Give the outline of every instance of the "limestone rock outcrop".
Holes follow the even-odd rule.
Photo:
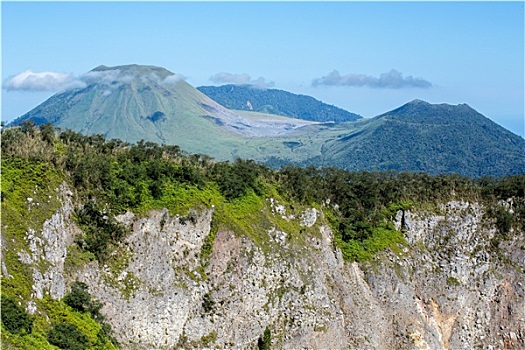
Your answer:
[[[394,220],[397,228],[403,232],[407,243],[396,251],[384,251],[365,263],[346,263],[334,242],[334,234],[323,218],[323,210],[309,209],[295,217],[288,215],[285,220],[297,220],[301,226],[316,228],[317,232],[295,240],[278,227],[261,230],[263,245],[240,233],[224,229],[212,232],[214,208],[191,211],[184,217],[172,214],[167,209],[151,211],[143,217],[129,212],[118,219],[132,231],[114,252],[116,263],[110,266],[93,261],[74,271],[65,271],[64,262],[79,230],[71,219],[72,201],[65,195],[62,208],[45,223],[43,232],[27,232],[32,254],[21,254],[20,259],[29,265],[44,260],[47,266],[44,275],[37,271],[33,276],[34,299],[46,294],[55,299],[62,298],[69,283],[77,279],[87,284],[91,294],[103,303],[102,311],[124,349],[226,348],[244,349],[257,347],[257,342],[267,328],[271,330],[272,348],[353,349],[525,349],[525,236],[523,232],[515,232],[494,250],[495,226],[484,216],[485,208],[479,203],[457,202],[443,203],[437,212],[399,211]],[[286,215],[284,208],[268,199],[269,211],[280,217]],[[202,252],[210,234],[214,235],[211,251],[205,258]]]

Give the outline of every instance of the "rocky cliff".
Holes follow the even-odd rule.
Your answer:
[[[129,228],[129,234],[112,253],[111,263],[104,264],[92,259],[84,259],[74,243],[81,231],[73,219],[74,196],[63,183],[57,190],[56,200],[61,204],[41,227],[33,227],[25,233],[24,248],[17,252],[18,260],[29,267],[32,293],[27,308],[32,315],[50,312],[39,307],[38,300],[63,298],[72,282],[78,280],[87,284],[90,293],[104,304],[101,310],[123,349],[226,348],[253,349],[270,340],[272,348],[357,349],[525,349],[525,233],[514,231],[504,237],[498,236],[494,223],[484,215],[487,208],[476,202],[452,201],[430,209],[400,210],[393,220],[397,229],[403,232],[406,243],[375,255],[372,261],[361,263],[344,262],[322,207],[297,209],[267,197],[264,207],[268,224],[254,228],[254,235],[241,234],[234,229],[217,229],[214,224],[216,209],[212,206],[191,210],[183,216],[165,209],[139,214],[128,212],[117,219]],[[3,251],[2,264],[3,284],[15,279],[10,264],[5,258],[6,237],[2,233]],[[272,217],[301,227],[302,235],[293,234],[273,224]],[[38,199],[26,198],[27,210],[37,206]],[[512,213],[512,200],[501,204]]]

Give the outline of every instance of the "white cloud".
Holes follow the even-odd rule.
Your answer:
[[[86,86],[86,83],[75,78],[71,73],[53,72],[35,72],[30,69],[6,79],[3,84],[3,88],[9,91],[61,91],[78,88],[82,88]]]
[[[174,74],[166,77],[163,81],[163,83],[168,84],[175,84],[181,81],[187,80],[185,79],[187,78],[183,75],[179,74]]]
[[[273,81],[266,82],[265,78],[261,77],[252,80],[251,76],[245,73],[240,74],[236,74],[224,72],[220,72],[209,78],[211,81],[218,84],[229,84],[242,85],[246,84],[249,85],[253,85],[257,87],[271,87],[275,85]]]
[[[131,74],[123,73],[118,69],[113,70],[91,71],[81,76],[79,79],[89,85],[90,84],[97,84],[112,87],[116,87],[127,84],[130,84],[134,78]]]
[[[128,73],[124,73],[117,69],[115,70],[91,71],[79,77],[74,77],[72,73],[51,72],[53,71],[43,72],[35,72],[29,69],[5,80],[3,86],[8,91],[20,90],[23,91],[49,91],[56,92],[65,91],[78,88],[83,88],[91,84],[96,84],[111,88],[116,88],[125,84],[130,84],[134,77]]]
[[[379,78],[373,76],[361,74],[352,74],[342,75],[336,70],[333,71],[326,76],[312,80],[312,86],[318,86],[322,85],[333,86],[354,86],[359,87],[366,86],[374,88],[389,88],[393,89],[408,88],[428,88],[432,87],[432,83],[421,78],[415,78],[411,75],[403,77],[402,73],[394,69],[389,72],[380,74]]]

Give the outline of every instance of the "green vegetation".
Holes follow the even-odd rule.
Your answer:
[[[94,201],[88,201],[76,214],[79,226],[85,234],[84,237],[80,237],[76,240],[80,247],[89,252],[93,253],[99,262],[103,262],[108,255],[108,250],[111,245],[117,245],[123,237],[126,232],[125,226],[116,221],[110,212],[105,213],[99,209]]]
[[[99,311],[102,306],[100,303],[92,300],[91,296],[87,290],[87,286],[84,282],[75,281],[71,286],[71,292],[67,294],[64,298],[64,302],[71,307],[76,310],[82,312],[89,312],[94,319],[101,318]]]
[[[75,310],[84,313],[88,313],[92,318],[100,323],[101,328],[97,335],[97,343],[101,345],[111,343],[118,347],[118,343],[112,335],[111,326],[105,322],[105,317],[99,312],[103,305],[98,301],[91,298],[93,297],[89,294],[86,283],[76,281],[71,284],[71,292],[66,295],[63,300],[66,304]]]
[[[456,278],[452,276],[448,276],[450,277],[447,277],[447,285],[455,287],[457,287],[461,285],[461,282]]]
[[[32,328],[33,318],[29,315],[27,313],[23,307],[19,306],[13,298],[5,296],[2,296],[1,303],[2,323],[7,330],[12,333],[19,333],[23,334],[27,333],[31,333]]]
[[[213,343],[217,338],[217,332],[215,331],[213,331],[208,334],[204,336],[201,337],[201,344],[206,347],[207,347]]]
[[[211,102],[207,96],[184,81],[173,84],[159,84],[150,79],[154,74],[161,80],[173,74],[160,67],[129,65],[118,67],[98,67],[95,71],[120,70],[121,75],[137,77],[120,87],[118,93],[104,94],[108,87],[103,84],[91,84],[85,88],[57,94],[12,123],[16,126],[29,121],[82,132],[89,135],[102,134],[107,138],[117,138],[134,143],[142,140],[166,144],[177,144],[183,151],[209,155],[218,160],[254,159],[274,168],[292,164],[297,166],[336,167],[352,171],[402,171],[423,172],[431,174],[456,173],[473,177],[521,174],[525,172],[525,140],[498,125],[466,105],[434,105],[421,101],[414,101],[394,110],[373,118],[363,118],[335,107],[324,104],[308,96],[301,96],[274,89],[256,89],[246,86],[201,87],[201,90],[227,107],[237,109],[231,112]],[[137,203],[145,193],[140,186],[132,191],[126,191],[128,175],[135,176],[133,163],[122,166],[119,174],[103,173],[109,175],[101,181],[117,176],[111,184],[123,205]],[[62,146],[53,143],[52,131],[49,127],[42,130],[46,147],[32,149],[37,155]],[[97,171],[109,170],[114,166],[109,162],[96,167],[94,175],[75,179],[78,183],[88,182],[97,177]],[[69,165],[90,170],[95,159],[82,157],[84,162],[78,165],[74,156],[68,158]],[[161,195],[161,181],[154,181],[151,188],[154,198]],[[304,122],[304,127],[290,127],[298,123],[289,117],[321,122]],[[166,169],[151,168],[162,174]],[[112,153],[112,145],[107,143],[108,152]],[[90,115],[98,121],[94,123],[86,115]],[[281,116],[264,114],[260,112],[281,114]],[[88,142],[100,142],[95,137]],[[253,133],[261,137],[250,137]]]
[[[52,344],[62,349],[75,350],[83,350],[89,348],[89,343],[88,339],[74,324],[66,323],[59,323],[54,325],[52,329],[49,331],[47,339]]]
[[[291,227],[287,221],[274,218],[269,222],[266,213],[266,198],[271,197],[291,206],[317,206],[324,202],[324,209],[336,234],[336,239],[348,260],[369,260],[376,252],[403,244],[402,235],[393,228],[391,221],[398,210],[406,210],[413,204],[444,202],[456,198],[482,200],[494,202],[516,196],[512,215],[498,207],[488,215],[495,218],[499,231],[504,232],[523,224],[525,213],[523,201],[524,175],[518,175],[505,178],[489,178],[473,179],[453,174],[434,176],[421,173],[375,172],[351,172],[335,168],[302,168],[287,166],[276,172],[254,162],[239,159],[234,162],[214,162],[205,155],[187,155],[176,146],[163,146],[143,141],[130,145],[118,140],[105,141],[100,135],[85,136],[69,131],[62,132],[55,138],[49,136],[48,125],[39,129],[27,126],[21,129],[7,129],[3,131],[7,154],[7,170],[13,161],[25,161],[21,154],[31,154],[22,147],[14,147],[15,140],[24,139],[23,144],[44,146],[52,144],[54,149],[34,159],[57,173],[66,173],[81,198],[85,198],[85,204],[77,213],[77,221],[86,234],[78,242],[83,250],[91,253],[100,261],[104,260],[110,248],[116,246],[127,232],[112,216],[127,209],[141,214],[151,209],[165,207],[181,216],[182,223],[196,220],[188,210],[215,206],[214,220],[215,230],[225,226],[239,233],[247,235],[262,246],[265,239],[259,232],[275,225],[298,233],[300,227]],[[201,257],[203,265],[211,252],[214,236],[213,231],[205,243]]]
[[[265,113],[278,115],[311,121],[324,122],[334,122],[338,123],[343,122],[354,121],[363,117],[334,106],[326,104],[309,96],[294,94],[286,91],[274,89],[264,89],[247,85],[224,85],[222,86],[208,86],[198,87],[197,89],[209,97],[227,108],[237,110],[255,111]]]
[[[211,314],[215,307],[215,303],[213,299],[211,297],[210,293],[206,293],[205,295],[204,293],[202,305],[205,314]]]
[[[511,237],[515,230],[523,230],[525,221],[525,174],[499,178],[488,177],[475,179],[450,174],[435,176],[419,173],[393,172],[352,172],[335,168],[296,167],[288,166],[276,171],[251,161],[215,162],[205,155],[188,155],[175,146],[161,146],[147,141],[131,145],[118,140],[105,141],[101,135],[85,136],[71,131],[57,132],[45,124],[40,127],[27,123],[22,128],[2,129],[2,241],[5,247],[3,256],[9,275],[2,275],[2,313],[11,317],[2,318],[2,343],[12,349],[53,349],[53,344],[70,348],[116,349],[109,329],[100,313],[100,304],[90,296],[84,283],[74,282],[64,300],[52,300],[48,296],[34,301],[38,310],[34,316],[28,316],[23,307],[31,300],[33,267],[45,271],[45,263],[30,265],[21,262],[18,254],[33,255],[26,238],[29,230],[38,236],[45,220],[50,218],[60,206],[60,194],[56,190],[64,181],[73,192],[75,204],[82,204],[75,212],[75,217],[84,234],[70,247],[65,268],[74,271],[88,261],[95,259],[106,264],[116,277],[126,267],[129,257],[118,249],[128,230],[115,220],[115,216],[129,210],[142,216],[152,209],[168,208],[170,215],[179,215],[181,224],[194,225],[201,210],[214,207],[212,228],[202,247],[200,257],[202,268],[194,278],[207,278],[203,272],[211,254],[216,232],[227,229],[249,238],[265,252],[274,247],[266,232],[273,228],[287,232],[286,241],[299,245],[306,236],[316,234],[316,227],[309,228],[301,227],[298,220],[288,220],[276,212],[270,198],[284,207],[287,215],[299,216],[306,208],[316,208],[325,214],[319,220],[333,227],[336,243],[347,261],[370,261],[378,252],[388,249],[397,250],[405,244],[402,233],[395,230],[391,222],[399,210],[429,206],[453,200],[466,200],[484,202],[492,208],[487,214],[498,230],[491,247],[497,250],[500,241]],[[128,297],[140,281],[129,274],[119,287]],[[205,313],[212,313],[215,305],[210,293],[203,296],[202,306]],[[272,343],[265,331],[261,339],[261,346]],[[64,334],[73,335],[72,340],[64,340]],[[214,342],[212,335],[205,341]]]
[[[1,202],[2,224],[2,257],[9,274],[2,274],[2,347],[7,349],[57,349],[48,342],[48,334],[52,324],[70,323],[76,325],[89,340],[89,349],[116,349],[109,339],[110,328],[96,320],[88,313],[82,314],[70,307],[62,300],[50,300],[47,296],[40,300],[31,300],[39,311],[34,315],[27,315],[25,308],[31,299],[33,269],[38,269],[43,274],[48,266],[42,261],[29,265],[21,261],[18,254],[22,253],[29,257],[34,253],[28,248],[27,231],[38,238],[45,221],[50,218],[60,207],[60,194],[58,190],[62,182],[70,179],[69,174],[64,171],[66,148],[50,126],[37,127],[33,124],[27,122],[22,128],[12,129],[8,132],[2,130],[2,190]]]
[[[267,350],[271,349],[271,331],[267,326],[262,336],[260,337],[259,337],[257,345],[259,350]]]

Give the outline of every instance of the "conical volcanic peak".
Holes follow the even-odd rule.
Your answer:
[[[227,130],[221,130],[209,119],[221,115],[229,115],[227,110],[221,107],[184,81],[184,77],[161,67],[136,65],[111,66],[99,66],[80,77],[86,85],[78,89],[66,91],[55,95],[14,122],[14,124],[19,124],[25,120],[34,120],[37,124],[51,123],[63,129],[70,129],[88,134],[102,134],[108,138],[118,138],[132,142],[142,140],[183,145],[190,138],[198,139],[196,132],[204,132],[201,127],[211,134],[232,132]]]
[[[414,122],[428,124],[473,124],[482,125],[493,124],[490,120],[472,108],[467,104],[463,104],[453,105],[444,103],[440,104],[433,104],[420,100],[416,99],[401,106],[401,107],[385,113],[375,118],[382,118],[396,120],[401,120],[405,122]]]
[[[133,64],[131,65],[125,65],[110,67],[102,65],[95,68],[89,72],[83,75],[81,79],[88,85],[110,86],[133,85],[136,87],[146,84],[175,84],[185,79],[183,75],[173,73],[166,69],[161,67],[140,65]]]
[[[130,142],[144,140],[167,144],[175,144],[190,152],[207,154],[220,159],[231,158],[232,147],[241,145],[246,141],[246,137],[285,133],[310,123],[306,121],[283,118],[275,121],[275,116],[263,116],[241,115],[218,104],[186,82],[184,76],[160,67],[138,65],[98,66],[81,77],[86,86],[55,95],[12,123],[16,125],[26,120],[33,120],[38,124],[51,123],[63,129],[69,129],[87,134],[101,134],[108,138],[117,138]]]

